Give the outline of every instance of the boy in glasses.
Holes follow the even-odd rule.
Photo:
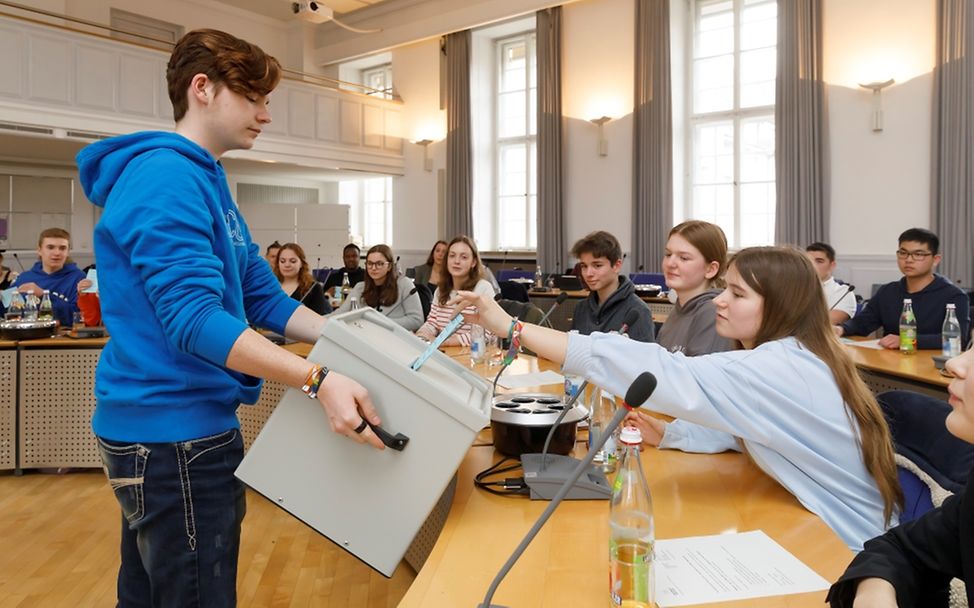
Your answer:
[[[967,294],[945,277],[934,272],[941,260],[938,236],[929,230],[911,227],[899,236],[899,246],[896,252],[898,266],[904,276],[900,280],[883,285],[868,302],[861,312],[851,319],[834,328],[837,335],[842,336],[867,335],[881,327],[884,334],[878,343],[889,350],[899,348],[899,323],[904,298],[910,298],[917,321],[917,347],[921,349],[937,349],[941,347],[941,330],[945,317],[947,303],[954,303],[965,348],[969,337],[970,303]]]

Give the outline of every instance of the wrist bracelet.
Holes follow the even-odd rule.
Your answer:
[[[317,393],[323,381],[330,370],[324,366],[314,365],[309,372],[301,389],[309,398],[314,399],[317,397]]]
[[[520,348],[520,334],[523,328],[523,324],[515,317],[512,324],[509,336],[510,345],[503,359],[503,365],[508,366],[517,358]]]

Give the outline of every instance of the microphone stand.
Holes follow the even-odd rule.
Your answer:
[[[491,604],[491,600],[499,585],[550,517],[555,509],[575,486],[576,483],[582,475],[590,466],[596,454],[600,451],[604,444],[629,411],[628,406],[618,409],[599,439],[593,443],[585,457],[578,465],[553,498],[546,509],[525,536],[521,542],[493,580],[482,603],[478,604],[478,608],[504,608],[503,606]]]
[[[846,286],[845,292],[840,295],[833,304],[829,307],[828,311],[832,311],[848,294],[854,291],[854,285],[848,283]]]
[[[568,297],[567,293],[561,292],[557,297],[555,302],[544,314],[537,324],[539,326],[544,326],[547,322],[547,327],[551,328],[552,327],[548,320],[556,308],[558,308]]]

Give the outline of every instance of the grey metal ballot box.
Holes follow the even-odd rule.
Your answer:
[[[477,433],[490,422],[491,384],[438,351],[416,372],[409,367],[425,349],[427,344],[369,307],[330,318],[308,359],[357,380],[367,389],[387,432],[404,434],[410,439],[402,451],[387,448],[381,451],[333,433],[322,406],[297,389],[288,390],[248,451],[236,474],[239,479],[387,577],[391,577],[420,527],[451,480]]]

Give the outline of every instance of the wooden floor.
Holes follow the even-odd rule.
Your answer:
[[[21,477],[0,472],[0,608],[77,608],[114,606],[120,520],[119,508],[100,469],[59,475],[30,472]],[[384,578],[259,495],[248,491],[248,512],[244,521],[238,580],[238,604],[241,608],[296,607],[396,607],[416,575],[412,568],[403,562],[392,579]]]

